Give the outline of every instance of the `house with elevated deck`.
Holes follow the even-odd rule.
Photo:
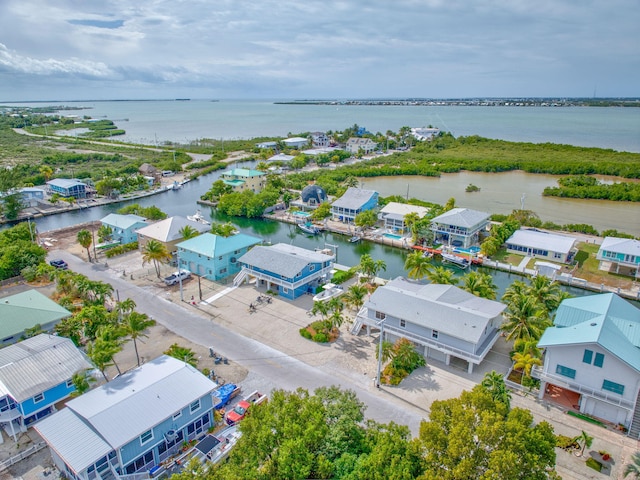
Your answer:
[[[354,223],[356,215],[367,210],[372,210],[377,207],[379,194],[375,191],[353,187],[349,187],[345,193],[331,204],[331,208],[332,220],[347,223]]]
[[[490,221],[488,213],[465,208],[454,208],[432,219],[431,224],[431,229],[434,233],[436,242],[455,247],[468,248],[478,243],[480,234],[486,231],[489,225]]]
[[[600,261],[599,265],[599,269],[608,271],[613,273],[632,276],[636,278],[640,278],[640,240],[612,237],[605,237],[597,253],[596,258]]]
[[[100,220],[101,224],[111,229],[111,241],[123,244],[135,242],[138,240],[137,230],[149,225],[144,217],[133,214],[121,214],[111,213]]]

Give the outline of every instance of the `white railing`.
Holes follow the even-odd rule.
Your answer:
[[[46,442],[40,442],[31,446],[19,454],[1,462],[0,463],[0,472],[4,471],[11,466],[17,463],[35,453],[39,451],[47,446]]]
[[[259,280],[264,280],[276,285],[279,285],[294,290],[301,286],[302,286],[329,274],[333,267],[329,266],[319,270],[313,274],[293,282],[288,281],[263,272],[256,271],[249,268],[243,267],[244,274],[252,276]]]
[[[567,381],[566,378],[558,375],[549,373],[544,371],[543,367],[539,366],[533,366],[531,373],[532,376],[543,381],[549,381],[556,385],[579,393],[588,395],[608,403],[625,408],[630,410],[633,409],[633,402],[624,399],[618,396],[613,396],[583,385]]]

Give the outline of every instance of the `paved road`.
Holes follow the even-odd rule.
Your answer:
[[[312,391],[318,387],[336,385],[354,390],[360,399],[367,406],[366,413],[367,417],[383,423],[392,421],[409,426],[414,435],[418,434],[420,421],[426,416],[426,412],[397,399],[376,390],[373,385],[368,389],[354,383],[350,378],[351,372],[340,371],[333,367],[312,367],[282,352],[243,336],[225,327],[218,325],[190,310],[155,295],[152,291],[135,285],[122,279],[114,278],[102,264],[89,264],[65,251],[51,252],[51,256],[64,259],[72,270],[82,274],[93,280],[100,280],[111,284],[118,293],[120,298],[130,298],[135,301],[138,311],[145,313],[170,330],[194,343],[206,346],[215,345],[216,351],[245,367],[253,374],[262,378],[267,389],[277,388],[292,391],[300,387]]]

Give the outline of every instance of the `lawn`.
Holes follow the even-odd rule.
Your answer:
[[[578,252],[575,258],[579,265],[573,275],[574,277],[584,279],[592,283],[609,285],[615,288],[630,289],[633,285],[633,279],[630,277],[607,272],[599,269],[599,262],[596,257],[600,245],[582,242],[578,244]]]
[[[512,253],[508,253],[505,248],[501,248],[496,254],[491,257],[492,260],[497,261],[503,263],[507,263],[516,266],[521,262],[525,255],[516,254]]]

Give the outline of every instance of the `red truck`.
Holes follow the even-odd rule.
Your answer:
[[[258,405],[265,402],[267,400],[267,396],[257,391],[255,391],[240,401],[232,410],[227,413],[225,421],[229,425],[233,425],[241,421],[246,416],[249,409],[254,405]]]

